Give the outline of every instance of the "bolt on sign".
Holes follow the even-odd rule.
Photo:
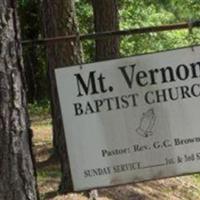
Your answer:
[[[116,185],[192,173],[200,171],[200,46],[184,48],[170,51],[111,60],[83,65],[83,69],[79,66],[65,67],[56,70],[56,77],[68,150],[71,168],[72,177],[75,191]]]

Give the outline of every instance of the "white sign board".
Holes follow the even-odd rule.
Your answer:
[[[74,187],[76,191],[141,181],[165,177],[180,175],[200,171],[200,47],[186,48],[163,52],[88,64],[81,66],[75,66],[56,69],[56,77],[67,144]]]

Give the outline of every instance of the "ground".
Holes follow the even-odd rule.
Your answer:
[[[200,200],[200,175],[196,174],[195,175],[172,178],[167,179],[163,179],[155,181],[151,181],[123,186],[104,189],[99,190],[99,196],[98,200]],[[60,179],[60,174],[59,165],[57,161],[51,157],[52,153],[52,136],[51,121],[48,116],[42,118],[38,117],[32,118],[32,128],[34,132],[34,151],[36,156],[38,176],[38,183],[39,191],[41,196],[41,200],[85,200],[89,199],[82,194],[77,194],[73,193],[66,195],[59,195],[57,192],[58,186]]]

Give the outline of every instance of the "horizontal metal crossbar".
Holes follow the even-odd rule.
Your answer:
[[[22,41],[22,45],[33,44],[39,44],[54,43],[62,41],[72,40],[76,40],[78,37],[81,41],[86,40],[94,40],[103,38],[107,37],[116,36],[124,36],[138,34],[148,33],[157,32],[174,30],[187,29],[191,29],[195,27],[200,27],[200,20],[193,20],[195,21],[184,22],[182,23],[170,24],[158,26],[145,27],[139,28],[130,29],[126,30],[122,30],[110,31],[94,33],[84,34],[77,35],[77,34],[72,35],[60,36],[49,38],[38,39],[32,40],[26,40]]]

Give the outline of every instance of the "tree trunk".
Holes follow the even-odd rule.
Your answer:
[[[94,22],[95,32],[113,31],[119,29],[118,8],[116,0],[92,0],[93,9],[94,17]],[[97,39],[96,42],[95,60],[97,61],[115,58],[119,57],[119,37],[113,36],[110,37],[101,39]],[[93,199],[97,199],[98,195],[98,194],[97,190],[93,190],[90,194],[90,196],[91,196],[93,192],[94,196]]]
[[[36,183],[34,170],[32,149],[30,124],[26,108],[26,96],[24,76],[24,70],[22,62],[22,58],[19,31],[18,20],[16,14],[16,1],[12,0],[1,0],[0,3],[0,200],[34,200],[38,199],[37,196]]]
[[[94,18],[95,32],[100,32],[117,30],[119,29],[118,8],[117,4],[117,0],[93,0],[92,2],[93,6]],[[119,56],[119,37],[115,36],[111,37],[113,36],[105,38],[99,39],[96,40],[96,56],[95,56],[97,61],[102,60],[108,59],[115,58]]]
[[[59,189],[60,193],[66,193],[72,191],[72,184],[67,152],[63,126],[62,122],[61,113],[55,79],[54,69],[58,67],[64,67],[62,66],[77,64],[79,61],[79,52],[80,46],[79,41],[75,41],[65,42],[59,42],[52,44],[47,44],[48,70],[48,74],[50,83],[51,101],[52,114],[53,126],[53,137],[54,149],[57,150],[57,153],[60,159],[61,165],[62,176],[61,183]],[[74,4],[73,0],[58,0],[53,2],[53,4],[51,0],[43,0],[43,14],[44,20],[43,18],[45,37],[51,37],[76,34],[77,32],[77,27],[75,19],[75,13]]]

